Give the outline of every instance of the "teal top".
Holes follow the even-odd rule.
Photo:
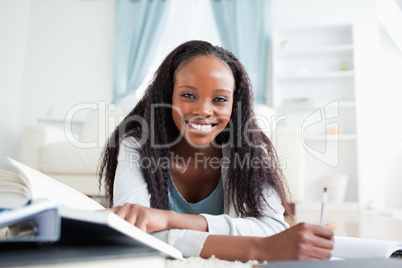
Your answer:
[[[169,199],[170,209],[177,212],[181,213],[197,215],[201,214],[220,215],[224,213],[224,197],[223,190],[222,179],[220,179],[218,184],[214,191],[206,198],[196,203],[191,203],[187,202],[179,192],[176,187],[172,181],[172,191],[169,190]]]

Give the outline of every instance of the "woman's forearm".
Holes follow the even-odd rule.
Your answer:
[[[203,216],[179,213],[174,211],[167,211],[168,215],[168,228],[166,229],[187,229],[207,232],[208,230],[208,225],[206,220]]]
[[[221,259],[233,261],[237,260],[246,262],[245,261],[258,259],[258,250],[255,250],[258,248],[262,238],[254,237],[231,236],[215,235],[209,235],[206,240],[203,248],[201,252],[200,257],[204,258],[208,258],[213,255],[218,258]],[[264,259],[268,259],[267,255]]]
[[[255,259],[260,261],[267,260],[296,260],[319,259],[327,259],[331,257],[331,251],[333,247],[333,231],[328,228],[321,226],[301,223],[277,234],[266,237],[236,236],[210,235],[200,243],[203,243],[203,247],[200,253],[201,257],[207,258],[213,255],[221,259],[245,261]],[[108,209],[147,233],[172,229],[184,229],[208,232],[208,224],[206,220],[203,216],[178,213],[173,211],[162,210],[145,207],[135,204],[126,204]]]
[[[333,233],[330,229],[320,226],[301,223],[273,236],[265,237],[229,236],[209,235],[205,241],[200,256],[207,259],[213,255],[220,259],[245,261],[252,260],[264,261],[297,260],[322,259],[330,259],[333,246]]]
[[[171,210],[165,210],[150,208],[135,204],[126,203],[122,206],[117,206],[107,210],[113,212],[135,226],[148,233],[158,231],[173,229],[187,229],[208,232],[208,225],[206,220],[203,216],[179,213]]]

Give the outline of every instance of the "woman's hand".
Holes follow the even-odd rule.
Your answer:
[[[218,258],[232,261],[236,260],[245,261],[251,260],[266,261],[304,260],[325,259],[330,259],[333,246],[333,231],[325,227],[303,223],[294,226],[278,234],[267,237],[251,237],[233,236],[211,235],[207,237],[201,252],[201,257],[208,258],[214,255]]]
[[[267,238],[262,243],[260,251],[271,252],[269,260],[304,260],[327,259],[331,258],[331,251],[333,248],[334,243],[333,232],[331,229],[321,226],[304,223],[300,223],[282,232]]]
[[[131,204],[127,203],[122,206],[117,206],[106,210],[113,212],[130,223],[134,225],[145,232],[150,233],[150,232],[159,231],[170,229],[169,222],[170,214],[172,214],[172,211],[168,211],[146,207],[136,204]]]
[[[130,223],[147,233],[171,229],[188,229],[202,231],[207,231],[208,229],[207,222],[203,216],[178,213],[171,210],[165,210],[150,208],[135,204],[126,203],[122,206],[118,206],[105,210],[113,212]]]

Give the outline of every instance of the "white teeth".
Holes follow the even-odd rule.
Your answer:
[[[209,125],[202,125],[196,124],[189,122],[190,125],[194,128],[198,130],[207,131],[209,131],[212,127],[212,126],[208,124]]]

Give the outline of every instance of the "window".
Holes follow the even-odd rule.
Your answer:
[[[137,99],[140,99],[153,76],[154,73],[168,53],[182,43],[191,40],[204,40],[210,42],[211,44],[221,46],[222,44],[216,24],[212,8],[210,1],[200,0],[170,0],[167,18],[167,22],[161,36],[148,72],[146,76],[135,94]]]

